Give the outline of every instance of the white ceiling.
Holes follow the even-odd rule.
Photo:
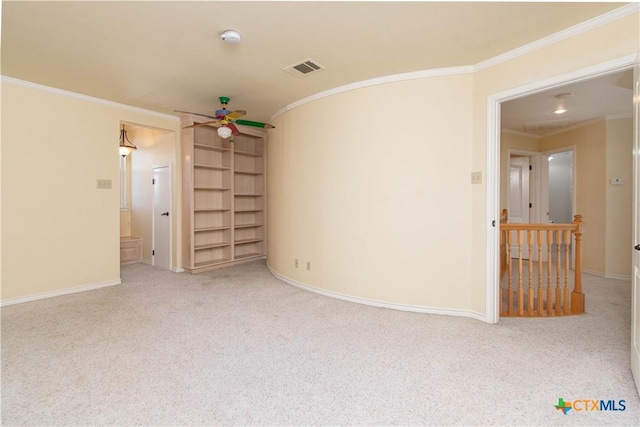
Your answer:
[[[502,104],[501,127],[538,136],[547,135],[575,125],[596,119],[609,118],[630,117],[633,109],[632,94],[633,70],[628,70],[564,86],[511,101]],[[554,109],[563,102],[567,113],[559,114],[554,114]],[[559,100],[558,95],[564,95],[565,100]]]
[[[626,3],[458,2],[310,2],[232,1],[168,2],[55,2],[4,1],[2,5],[2,75],[166,113],[181,110],[210,114],[218,107],[218,96],[231,96],[229,108],[248,110],[247,119],[264,121],[289,104],[322,91],[373,78],[421,70],[473,65],[619,7]],[[525,123],[544,120],[546,116],[526,116],[534,107],[547,114],[549,108],[548,95],[529,103],[515,101],[505,108],[504,122],[516,130]],[[311,57],[327,69],[301,78],[285,73],[282,68]],[[219,41],[219,33],[231,28],[241,33],[243,40],[239,45],[229,45]],[[593,90],[586,85],[570,89],[576,94],[571,102],[588,102],[580,93]]]

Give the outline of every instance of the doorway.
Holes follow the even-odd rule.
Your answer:
[[[499,188],[501,183],[500,178],[501,117],[502,103],[523,98],[547,91],[558,90],[568,85],[580,83],[632,69],[636,60],[633,55],[621,58],[563,75],[541,82],[509,90],[489,96],[487,114],[488,121],[487,156],[487,194],[488,220],[486,229],[487,235],[486,278],[486,321],[490,323],[497,323],[499,319],[499,269],[500,239],[498,222],[501,205]]]
[[[546,188],[546,195],[542,201],[547,201],[546,219],[548,223],[564,224],[573,222],[574,212],[574,166],[573,161],[574,157],[573,150],[558,152],[549,152],[543,153],[543,157],[547,162],[546,185],[542,188]]]
[[[142,262],[174,271],[182,271],[175,266],[178,265],[180,248],[179,224],[179,207],[177,203],[180,197],[172,193],[179,190],[179,184],[175,175],[179,149],[179,140],[176,132],[172,130],[155,128],[139,124],[127,123],[128,138],[137,145],[137,150],[130,155],[129,179],[127,183],[130,202],[129,210],[130,234],[142,239]],[[152,183],[157,179],[162,190],[160,194],[155,193],[160,188]],[[160,224],[163,224],[164,235],[155,235],[160,229]],[[156,206],[156,199],[163,204]],[[167,211],[168,215],[160,215]]]

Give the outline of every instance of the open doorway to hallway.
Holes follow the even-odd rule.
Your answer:
[[[583,271],[611,278],[630,278],[631,257],[628,249],[631,245],[632,163],[633,122],[632,117],[632,69],[626,69],[598,77],[567,84],[509,101],[501,104],[501,169],[510,173],[500,173],[501,188],[504,192],[500,199],[501,210],[517,207],[509,197],[515,194],[512,162],[526,159],[530,162],[529,197],[529,223],[570,223],[576,213],[582,215],[584,232],[583,247]],[[555,114],[560,105],[565,113]]]
[[[176,193],[179,186],[176,176],[180,176],[175,169],[177,154],[177,137],[175,131],[155,128],[137,124],[127,123],[128,138],[137,145],[137,150],[127,156],[126,179],[124,186],[128,195],[126,208],[121,210],[121,236],[132,236],[140,240],[140,261],[165,269],[177,270],[176,265],[176,234],[178,225],[177,218],[178,214],[177,201],[180,195]],[[153,181],[158,180],[158,185]]]
[[[559,153],[564,148],[581,142],[574,157],[574,194],[574,210],[588,218],[582,227],[592,244],[580,259],[588,261],[584,269],[589,272],[589,264],[595,267],[594,272],[607,277],[628,278],[630,269],[621,268],[622,274],[610,273],[615,266],[607,248],[617,248],[616,258],[629,261],[629,251],[621,231],[631,227],[631,218],[622,218],[632,210],[623,208],[628,198],[626,193],[633,185],[630,169],[617,167],[626,161],[630,162],[630,151],[632,125],[631,106],[631,69],[634,63],[632,57],[616,60],[533,85],[507,91],[489,97],[488,186],[487,202],[497,219],[506,204],[508,180],[503,172],[509,170],[509,157],[504,154],[509,149],[529,151],[540,153],[554,150]],[[567,110],[582,104],[577,101],[609,111],[593,118],[584,118],[575,122],[568,120],[526,120],[526,112],[546,103],[540,114],[550,116],[558,101],[557,94],[571,92],[572,105]],[[498,321],[498,294],[500,241],[499,228],[487,228],[487,238],[496,249],[488,253],[487,309],[489,322]],[[618,175],[629,175],[630,185],[624,190],[613,185],[621,180],[607,177],[613,170]],[[610,102],[604,102],[608,93],[628,106],[614,113]],[[515,123],[520,116],[519,128],[509,127],[509,123]],[[581,95],[581,89],[593,85]],[[582,113],[590,109],[577,109]]]

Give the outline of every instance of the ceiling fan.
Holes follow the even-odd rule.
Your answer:
[[[199,115],[213,119],[212,120],[187,126],[184,128],[189,128],[201,126],[206,126],[219,123],[218,134],[223,139],[239,133],[239,131],[235,124],[240,125],[267,129],[275,127],[271,124],[254,121],[239,119],[245,115],[246,115],[246,111],[240,110],[231,111],[226,108],[230,98],[222,96],[219,99],[222,108],[215,111],[215,116],[206,115],[198,113],[194,113],[185,111],[175,110],[177,112]]]

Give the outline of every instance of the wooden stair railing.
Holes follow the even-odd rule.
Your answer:
[[[585,313],[585,299],[581,283],[581,215],[576,215],[572,224],[528,224],[506,223],[506,210],[503,210],[500,223],[501,243],[500,254],[501,258],[500,309],[500,316],[509,317],[536,317],[569,315]],[[573,290],[569,288],[570,282],[569,271],[571,267],[570,258],[572,234],[575,236]],[[511,252],[518,252],[516,256]]]

